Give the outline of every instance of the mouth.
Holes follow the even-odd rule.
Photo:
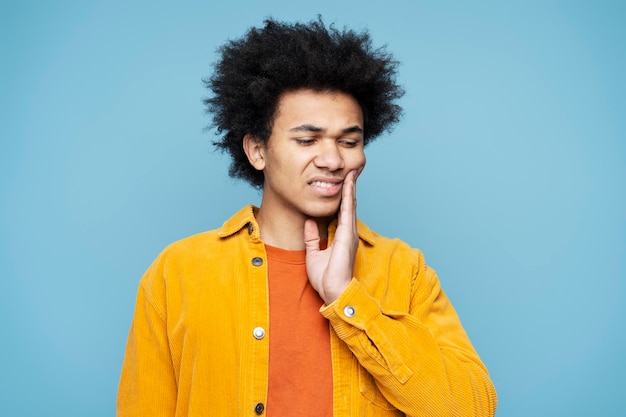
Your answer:
[[[316,179],[308,183],[320,196],[327,197],[332,197],[340,193],[344,181],[337,179]]]
[[[316,181],[311,181],[313,182],[309,183],[311,186],[316,187],[326,188],[330,188],[339,184],[338,182],[334,182]]]

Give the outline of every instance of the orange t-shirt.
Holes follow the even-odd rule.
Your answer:
[[[332,417],[333,399],[332,369],[330,345],[329,324],[319,311],[324,302],[310,284],[306,272],[305,251],[291,251],[277,248],[266,245],[268,260],[268,274],[270,315],[269,336],[269,380],[266,412],[268,417]]]

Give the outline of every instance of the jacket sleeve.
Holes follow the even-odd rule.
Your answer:
[[[129,333],[117,396],[117,417],[153,416],[164,417],[170,417],[175,416],[177,387],[168,341],[166,324],[165,297],[158,297],[163,292],[154,290],[158,259],[142,279],[138,292],[135,312]]]
[[[391,311],[384,308],[382,301],[371,295],[365,285],[355,277],[341,296],[331,304],[322,308],[322,313],[330,322],[338,337],[344,341],[362,366],[374,379],[376,385],[388,402],[408,416],[494,416],[497,402],[495,389],[483,364],[471,344],[451,304],[441,288],[435,272],[424,263],[421,253],[415,251],[418,255],[410,290],[409,311]]]

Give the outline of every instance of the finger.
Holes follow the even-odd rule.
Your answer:
[[[357,170],[354,171],[353,186],[353,190],[352,190],[354,206],[354,210],[356,211],[357,200],[356,193],[356,188],[357,180],[361,172],[361,170],[357,171]]]
[[[319,245],[320,241],[320,237],[318,225],[315,221],[311,219],[306,219],[304,226],[304,239],[306,254],[307,255],[319,252],[320,248]]]
[[[354,173],[352,189],[353,212],[352,221],[353,219],[353,230],[356,235],[357,225],[357,216],[356,214],[357,206],[356,185],[358,177],[360,173],[361,172],[355,170]]]
[[[342,200],[338,220],[339,225],[350,226],[355,227],[356,223],[356,198],[355,183],[356,171],[354,170],[349,172],[344,180],[342,195]]]

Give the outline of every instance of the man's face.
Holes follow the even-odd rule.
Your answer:
[[[360,106],[354,98],[341,92],[320,92],[303,89],[284,94],[279,101],[271,135],[266,145],[259,150],[262,154],[262,163],[256,169],[263,169],[264,179],[262,209],[273,216],[280,216],[287,221],[292,219],[297,221],[309,217],[321,219],[333,216],[337,211],[341,200],[343,179],[352,170],[362,171],[366,161],[363,146],[363,116]]]

